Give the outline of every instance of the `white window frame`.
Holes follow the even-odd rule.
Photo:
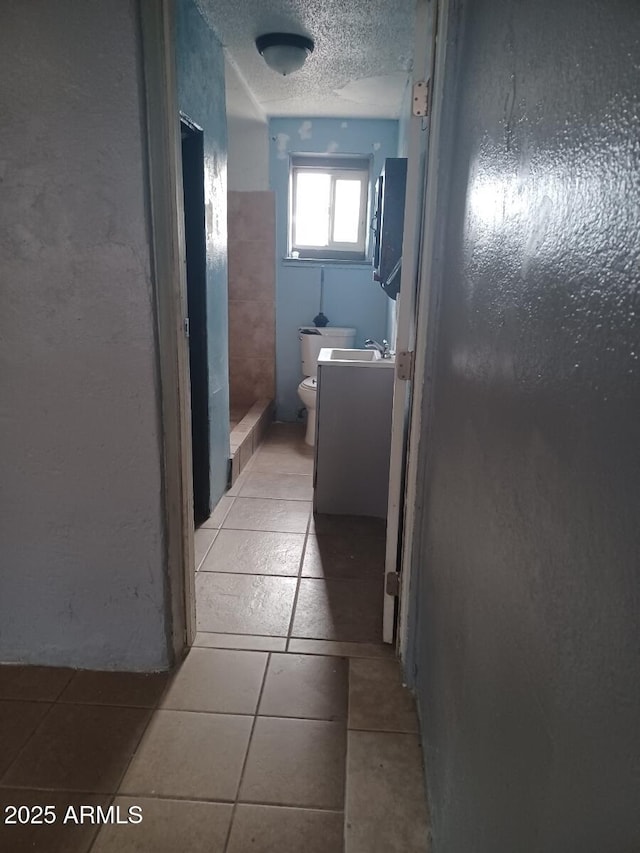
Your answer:
[[[288,248],[288,258],[328,260],[341,260],[366,261],[368,252],[367,239],[367,230],[370,175],[370,161],[361,157],[353,158],[353,166],[349,165],[346,157],[336,158],[306,155],[298,161],[294,156],[290,165],[289,221]],[[295,207],[297,176],[302,173],[312,173],[319,172],[330,175],[331,181],[329,219],[329,241],[326,247],[310,246],[294,243],[295,223]],[[336,182],[341,179],[352,179],[359,178],[361,185],[360,212],[357,243],[335,242],[332,238],[334,226]]]

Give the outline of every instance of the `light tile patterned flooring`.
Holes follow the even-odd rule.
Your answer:
[[[380,642],[383,531],[369,520],[311,516],[311,456],[297,427],[276,425],[237,483],[196,535],[198,632],[195,646],[173,674],[143,675],[0,666],[0,851],[63,853],[341,853],[423,853],[429,850],[420,743],[413,699],[402,686],[399,667],[390,650]],[[119,807],[122,817],[133,804],[144,809],[140,825],[62,822],[69,806]],[[54,805],[56,824],[15,826],[4,823],[6,805]]]

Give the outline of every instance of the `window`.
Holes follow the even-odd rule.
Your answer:
[[[336,157],[307,155],[293,157],[291,162],[290,183],[290,218],[289,257],[327,259],[362,260],[366,258],[366,230],[370,161],[360,157]]]

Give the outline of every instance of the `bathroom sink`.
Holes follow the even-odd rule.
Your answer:
[[[330,358],[331,361],[341,360],[354,361],[372,361],[381,358],[380,354],[377,350],[367,349],[340,349],[332,348]]]
[[[337,367],[341,366],[360,367],[391,368],[395,363],[395,358],[382,358],[379,351],[372,349],[321,348],[318,358],[318,365],[331,365]]]

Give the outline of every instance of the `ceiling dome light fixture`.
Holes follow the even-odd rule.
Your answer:
[[[263,57],[267,65],[273,70],[284,76],[291,74],[303,66],[307,58],[314,51],[314,43],[310,38],[296,34],[284,33],[270,33],[258,37],[255,43],[259,52]]]

